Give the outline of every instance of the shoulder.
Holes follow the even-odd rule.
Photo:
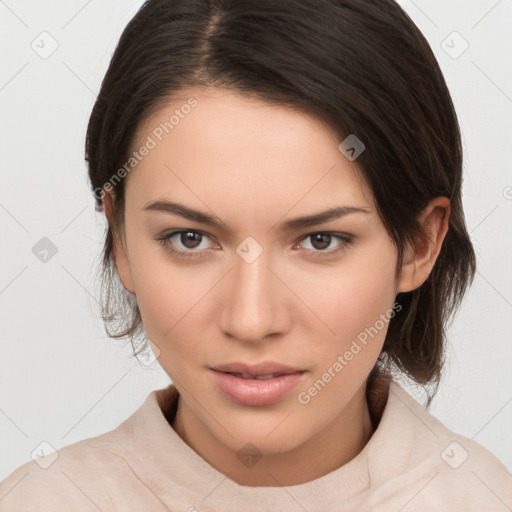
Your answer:
[[[382,486],[392,495],[400,486],[403,499],[409,495],[407,510],[428,510],[501,511],[512,510],[512,475],[500,460],[489,450],[472,439],[452,431],[434,416],[402,388],[394,385],[392,391],[395,417],[396,436],[392,444],[402,455],[403,463],[395,475]]]
[[[426,504],[433,510],[463,510],[468,512],[485,510],[498,512],[512,510],[512,476],[507,469],[494,454],[473,440],[457,434],[453,433],[448,437],[440,440],[435,451],[422,463],[412,470],[411,474],[417,473],[422,475],[414,488],[419,497],[411,495],[411,499],[417,502],[417,509],[412,502],[410,510],[425,510]]]
[[[17,468],[0,483],[0,508],[3,512],[37,510],[44,511],[77,510],[84,511],[112,510],[112,491],[115,482],[121,480],[129,484],[130,479],[136,478],[123,456],[115,451],[115,446],[109,446],[108,437],[104,435],[94,438],[86,439],[25,463]]]
[[[505,510],[512,507],[512,475],[500,460],[489,450],[472,439],[450,431],[446,429],[448,435],[439,442],[437,448],[441,449],[437,463],[433,468],[435,472],[432,477],[433,484],[426,494],[430,497],[441,496],[451,493],[455,497],[454,504],[462,503],[466,506],[465,510],[481,510],[485,504],[485,510]]]

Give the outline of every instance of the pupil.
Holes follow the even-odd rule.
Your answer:
[[[331,235],[327,234],[320,234],[322,233],[313,236],[313,246],[318,249],[324,249],[328,247],[330,243],[331,239]],[[320,247],[316,247],[316,242],[320,242]]]
[[[202,236],[198,233],[190,232],[183,232],[181,235],[181,241],[185,247],[190,248],[195,248],[200,242],[201,241],[196,239]],[[194,241],[199,243],[195,244],[194,246]]]

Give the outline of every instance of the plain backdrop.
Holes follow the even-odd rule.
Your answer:
[[[131,351],[106,337],[100,317],[95,272],[103,241],[105,218],[95,211],[84,162],[84,144],[87,122],[99,87],[121,32],[143,2],[132,0],[56,0],[44,3],[33,0],[0,0],[0,237],[0,480],[27,460],[44,440],[56,449],[115,428],[140,406],[150,392],[171,382],[157,362],[148,367],[129,355]],[[465,157],[463,198],[467,222],[477,255],[478,269],[474,283],[448,332],[448,363],[445,376],[430,411],[451,430],[473,439],[490,450],[512,471],[512,371],[511,319],[512,315],[511,221],[512,217],[512,65],[512,0],[401,0],[401,4],[428,39],[450,88],[462,129]],[[46,263],[37,256],[39,247],[50,248]]]

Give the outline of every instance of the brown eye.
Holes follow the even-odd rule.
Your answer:
[[[310,235],[311,237],[312,244],[315,249],[323,250],[328,248],[331,243],[332,239],[332,235],[329,234],[319,233],[318,234]]]
[[[190,249],[194,249],[198,247],[198,241],[200,242],[203,235],[197,232],[191,231],[182,231],[179,235],[179,241],[186,247]]]
[[[204,257],[208,252],[208,246],[201,247],[202,242],[209,239],[209,236],[197,230],[177,230],[164,235],[159,240],[161,245],[169,252],[180,257],[187,258]],[[308,234],[301,239],[303,241],[310,240],[311,248],[306,248],[306,252],[312,257],[329,257],[344,251],[351,242],[355,236],[347,234],[339,234],[327,232],[317,232]],[[329,249],[333,244],[333,242],[337,242],[333,248]]]
[[[302,238],[303,241],[310,240],[311,249],[307,248],[307,252],[311,253],[311,257],[326,257],[334,255],[345,250],[347,246],[351,243],[354,237],[353,235],[343,234],[343,235],[334,233],[324,232],[319,232],[315,233],[311,233]],[[332,249],[334,240],[337,242]],[[327,248],[331,247],[331,249]]]
[[[208,239],[208,236],[199,231],[193,230],[177,230],[164,235],[158,239],[165,249],[171,253],[185,258],[192,257],[200,257],[205,255],[207,247],[200,247],[204,239]]]

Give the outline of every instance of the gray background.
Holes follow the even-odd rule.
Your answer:
[[[40,1],[0,1],[0,138],[1,156],[0,219],[1,237],[0,268],[0,480],[29,458],[44,440],[56,449],[115,428],[141,405],[149,392],[170,382],[159,365],[130,359],[130,350],[107,338],[99,318],[95,272],[105,226],[104,214],[96,213],[87,182],[83,147],[88,118],[103,76],[121,32],[141,4],[141,0]],[[430,411],[450,429],[477,441],[497,456],[512,472],[512,395],[510,319],[512,315],[511,226],[512,212],[512,158],[509,147],[512,141],[512,78],[511,55],[512,0],[452,0],[448,1],[406,0],[399,1],[428,39],[438,59],[454,100],[462,129],[465,153],[464,204],[469,229],[477,252],[478,274],[449,332],[448,368]],[[50,247],[45,262],[37,252]],[[407,388],[416,398],[422,398],[415,389]]]

